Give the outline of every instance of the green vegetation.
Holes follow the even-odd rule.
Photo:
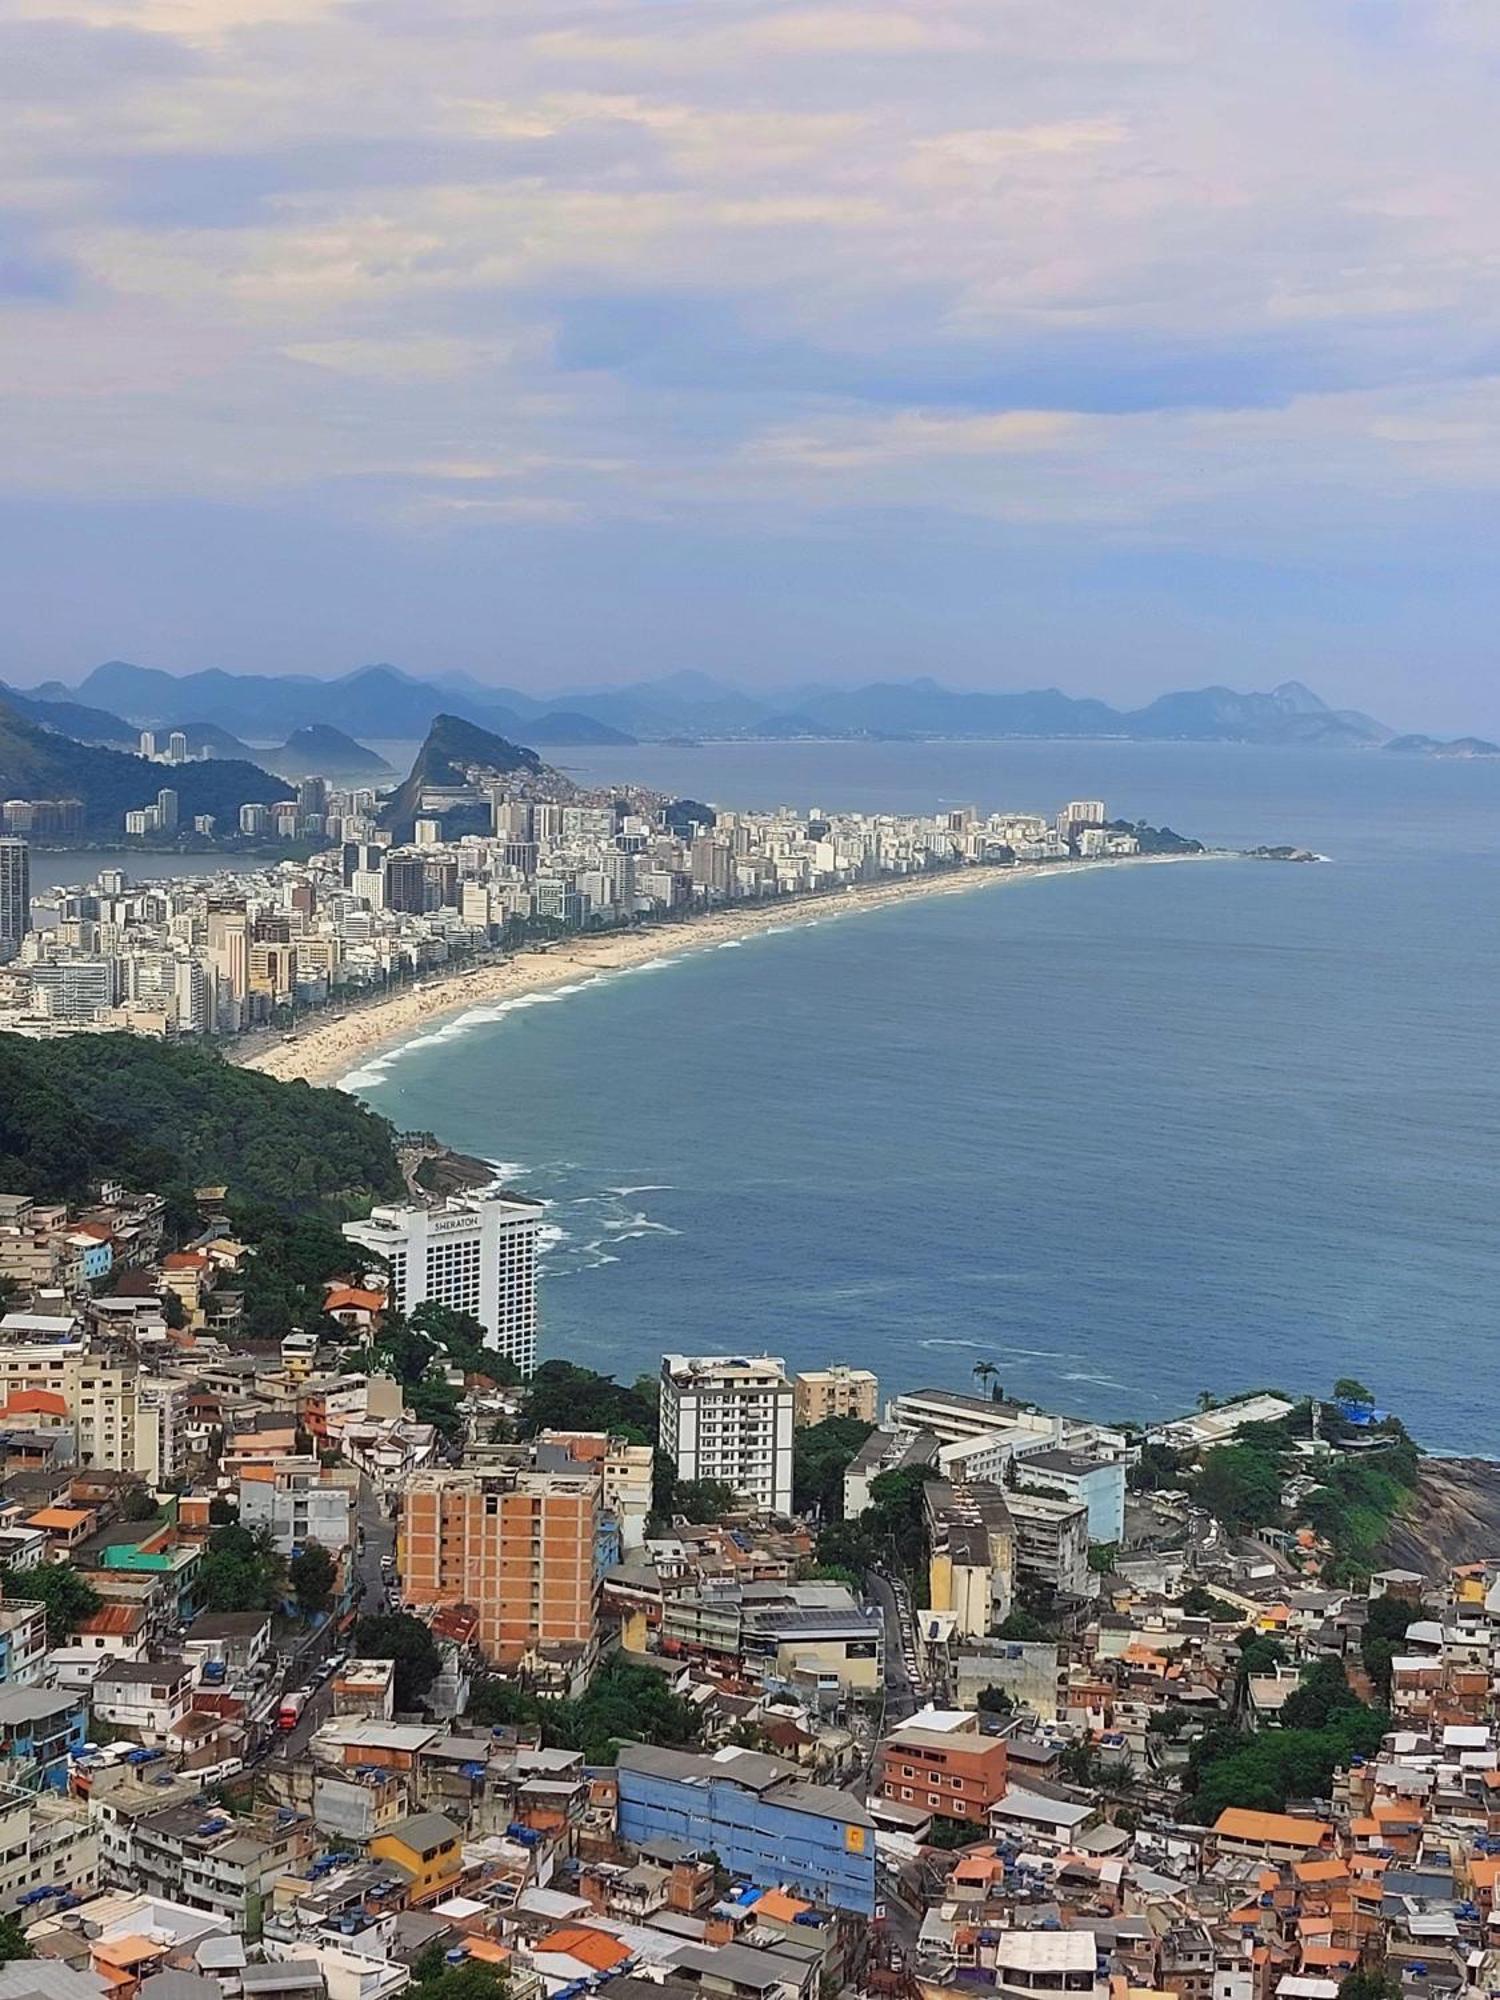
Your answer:
[[[287,1595],[287,1566],[266,1529],[252,1531],[235,1522],[216,1528],[209,1536],[199,1571],[197,1593],[200,1609],[217,1613],[276,1610]]]
[[[293,1326],[321,1333],[342,1343],[350,1339],[346,1329],[323,1312],[328,1282],[347,1275],[364,1254],[353,1249],[333,1222],[316,1214],[299,1213],[288,1217],[270,1203],[233,1201],[234,1230],[255,1249],[234,1285],[243,1295],[243,1332],[250,1338],[278,1338]]]
[[[1337,1582],[1365,1578],[1378,1564],[1378,1553],[1393,1521],[1410,1499],[1418,1479],[1420,1459],[1416,1448],[1402,1431],[1397,1443],[1364,1457],[1339,1456],[1326,1467],[1320,1488],[1308,1497],[1302,1510],[1303,1518],[1332,1546],[1331,1574]]]
[[[362,1658],[395,1660],[395,1706],[401,1710],[416,1708],[442,1667],[440,1649],[425,1623],[406,1613],[381,1613],[360,1618],[355,1625],[351,1645],[352,1652]]]
[[[1250,1736],[1227,1724],[1207,1732],[1195,1742],[1188,1757],[1186,1820],[1209,1825],[1229,1806],[1280,1812],[1291,1797],[1327,1797],[1335,1770],[1346,1764],[1351,1755],[1372,1755],[1390,1723],[1387,1713],[1360,1702],[1350,1689],[1341,1663],[1329,1660],[1316,1663],[1304,1677],[1301,1688],[1284,1703],[1281,1725]]]
[[[24,1934],[22,1919],[13,1911],[0,1915],[0,1964],[7,1964],[14,1961],[31,1959],[36,1955]]]
[[[1043,1620],[1030,1610],[1016,1605],[1006,1616],[997,1628],[995,1636],[1008,1641],[1022,1643],[1044,1643],[1053,1640],[1056,1635]]]
[[[1127,1469],[1127,1485],[1132,1492],[1142,1493],[1179,1489],[1186,1483],[1185,1473],[1190,1457],[1159,1443],[1147,1442],[1141,1446],[1139,1461]]]
[[[1231,1532],[1240,1533],[1277,1521],[1281,1514],[1282,1477],[1279,1454],[1245,1443],[1238,1442],[1208,1450],[1191,1487],[1195,1500]]]
[[[1402,2000],[1402,1987],[1400,1979],[1394,1974],[1376,1966],[1362,1965],[1342,1978],[1338,1990],[1338,2000]]]
[[[317,1541],[309,1541],[290,1561],[287,1572],[288,1582],[299,1609],[308,1616],[326,1613],[331,1607],[334,1587],[337,1577],[337,1566],[331,1553]]]
[[[1217,1622],[1232,1622],[1243,1624],[1247,1622],[1245,1611],[1226,1600],[1218,1597],[1202,1585],[1193,1585],[1182,1595],[1181,1604],[1183,1610],[1188,1616],[1209,1618]]]
[[[1013,1712],[1016,1706],[1014,1698],[1004,1689],[993,1686],[988,1686],[979,1692],[976,1705],[979,1712],[1001,1715],[1007,1715]]]
[[[47,1562],[22,1571],[0,1568],[0,1592],[7,1602],[25,1601],[40,1602],[46,1607],[46,1643],[49,1648],[61,1646],[73,1632],[99,1609],[102,1601],[98,1593],[83,1575],[67,1563]]]
[[[581,1750],[590,1764],[613,1764],[621,1743],[634,1741],[681,1748],[697,1740],[698,1720],[693,1708],[672,1693],[662,1673],[615,1658],[603,1667],[583,1697],[576,1701],[550,1700],[497,1677],[484,1678],[475,1687],[468,1712],[470,1720],[485,1727],[501,1724],[540,1728],[545,1746]]]
[[[1310,1526],[1330,1547],[1329,1579],[1341,1582],[1360,1580],[1376,1565],[1379,1548],[1416,1485],[1421,1456],[1397,1418],[1388,1417],[1369,1425],[1351,1425],[1333,1401],[1316,1407],[1318,1433],[1330,1446],[1361,1444],[1365,1450],[1335,1450],[1313,1461],[1293,1452],[1295,1440],[1313,1435],[1314,1404],[1307,1400],[1278,1423],[1245,1425],[1232,1442],[1206,1451],[1195,1474],[1183,1475],[1196,1501],[1233,1534],[1285,1522],[1281,1496],[1292,1473],[1314,1474],[1321,1483],[1291,1512],[1290,1524]],[[1369,1403],[1369,1392],[1354,1378],[1342,1378],[1335,1386],[1335,1397],[1342,1402]]]
[[[543,1361],[530,1380],[524,1429],[531,1435],[546,1429],[610,1431],[634,1443],[653,1444],[657,1441],[657,1384],[649,1375],[626,1388],[612,1378],[562,1360]]]
[[[870,1485],[871,1503],[855,1520],[829,1523],[818,1533],[817,1563],[862,1575],[872,1567],[903,1571],[914,1592],[914,1601],[925,1602],[927,1548],[922,1498],[927,1480],[934,1475],[921,1466],[879,1474]]]
[[[216,757],[173,767],[170,771],[146,758],[77,741],[28,719],[6,700],[0,700],[0,778],[4,797],[81,799],[87,831],[120,839],[124,812],[153,804],[166,782],[178,792],[181,823],[189,828],[196,815],[212,814],[221,827],[236,830],[240,805],[251,802],[270,804],[293,796],[288,784],[242,759]]]
[[[843,1481],[846,1470],[875,1427],[855,1417],[831,1417],[818,1424],[796,1428],[793,1437],[793,1506],[798,1512],[815,1513],[824,1521],[838,1521],[843,1515]]]
[[[738,1504],[734,1488],[721,1480],[706,1479],[680,1483],[674,1482],[671,1503],[671,1513],[693,1524],[706,1524],[719,1522],[735,1511]]]
[[[953,1851],[965,1848],[986,1837],[984,1828],[973,1823],[946,1817],[935,1817],[925,1844],[942,1851]]]
[[[267,1205],[281,1216],[290,1211],[347,1214],[376,1197],[399,1194],[402,1184],[389,1124],[341,1092],[282,1082],[230,1064],[212,1048],[115,1034],[84,1034],[53,1042],[0,1034],[0,1185],[59,1200],[82,1201],[103,1177],[164,1194],[178,1227],[192,1218],[194,1185],[223,1183],[237,1202]]]
[[[503,1969],[476,1960],[449,1967],[442,1944],[434,1944],[416,1958],[412,1968],[416,1985],[424,2000],[504,2000],[510,1986]]]
[[[1369,1603],[1361,1639],[1362,1663],[1381,1702],[1387,1702],[1390,1698],[1393,1659],[1400,1648],[1399,1644],[1412,1623],[1433,1615],[1427,1607],[1385,1594]]]

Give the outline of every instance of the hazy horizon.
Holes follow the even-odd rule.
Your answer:
[[[748,688],[932,677],[957,688],[1055,686],[1129,708],[1173,687],[1307,685],[1399,727],[1500,734],[1495,533],[1500,506],[1499,16],[1448,0],[1267,0],[1250,10],[1148,0],[1125,11],[1082,0],[363,0],[18,0],[0,23],[7,170],[0,192],[0,579],[7,615],[0,679],[29,686],[117,656],[167,670],[337,674],[371,658],[547,692],[700,669]]]

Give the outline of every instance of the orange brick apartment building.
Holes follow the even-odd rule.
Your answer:
[[[927,1708],[896,1728],[884,1742],[880,1752],[880,1795],[886,1799],[948,1818],[987,1827],[991,1807],[1004,1797],[1007,1787],[1007,1754],[1004,1739],[981,1734],[977,1714]]]
[[[405,1607],[421,1614],[463,1602],[477,1610],[479,1647],[493,1662],[512,1660],[536,1645],[588,1646],[596,1636],[599,1599],[596,1553],[601,1507],[601,1481],[595,1473],[540,1473],[518,1467],[493,1471],[427,1471],[416,1473],[405,1487],[397,1562]]]

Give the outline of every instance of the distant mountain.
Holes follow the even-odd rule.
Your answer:
[[[488,784],[520,772],[539,777],[547,768],[535,751],[484,730],[462,718],[442,713],[435,719],[406,779],[388,802],[381,819],[398,840],[410,840],[424,794],[481,789]],[[448,812],[435,813],[447,823]]]
[[[394,776],[393,767],[383,758],[339,729],[324,723],[297,729],[279,749],[263,753],[267,767],[292,780],[310,776],[337,778],[359,778],[374,784]]]
[[[213,723],[177,723],[162,725],[157,732],[157,748],[164,749],[169,735],[180,731],[187,739],[189,753],[195,757],[209,756],[235,758],[254,761],[254,754],[248,746],[232,733]]]
[[[1332,711],[1304,685],[1291,681],[1267,693],[1242,694],[1221,686],[1162,696],[1143,709],[1122,715],[1123,733],[1138,738],[1235,741],[1265,743],[1323,743],[1336,746],[1383,742],[1391,732],[1359,711]]]
[[[308,727],[339,727],[353,715],[376,719],[381,737],[395,739],[421,737],[439,714],[452,714],[498,733],[521,732],[550,745],[624,745],[635,739],[604,715],[557,709],[515,689],[480,687],[466,675],[447,683],[415,679],[389,664],[368,665],[332,681],[303,676],[233,675],[215,669],[178,677],[120,660],[95,667],[78,686],[77,695],[110,706],[112,720],[132,739],[136,730],[118,721],[123,714],[136,727],[170,728],[170,719],[187,711],[222,729],[262,742],[288,736]]]
[[[702,672],[685,671],[621,686],[577,688],[545,700],[511,687],[483,687],[468,673],[422,681],[389,664],[368,665],[333,681],[301,676],[235,675],[215,670],[178,677],[115,660],[92,670],[73,692],[50,683],[25,697],[33,703],[100,704],[90,711],[119,732],[138,724],[162,728],[172,716],[190,713],[256,743],[272,741],[310,727],[340,728],[352,716],[371,718],[383,739],[422,737],[440,714],[469,722],[500,737],[548,746],[625,746],[636,740],[880,736],[1164,740],[1348,747],[1382,744],[1393,732],[1359,711],[1333,709],[1300,682],[1252,693],[1219,686],[1171,692],[1136,710],[1068,695],[1055,688],[997,692],[952,690],[931,677],[842,688],[811,683],[770,696],[752,694]]]
[[[1393,752],[1448,758],[1483,758],[1500,756],[1500,745],[1482,738],[1469,736],[1446,740],[1420,734],[1408,734],[1390,739],[1382,747]]]
[[[221,831],[236,831],[239,807],[247,802],[269,803],[291,796],[290,786],[253,764],[235,759],[215,759],[172,767],[64,737],[25,718],[0,697],[0,796],[42,799],[78,798],[83,802],[88,833],[120,835],[125,811],[154,804],[159,790],[169,787],[178,793],[180,820],[188,823],[197,814],[214,814]]]
[[[0,700],[15,714],[42,727],[84,742],[134,750],[138,742],[138,731],[120,716],[74,701],[64,689],[59,696],[39,697],[38,693],[24,694],[0,684]]]

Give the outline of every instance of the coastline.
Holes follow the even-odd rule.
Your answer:
[[[555,943],[526,946],[498,961],[444,975],[300,1030],[294,1041],[250,1035],[226,1049],[226,1059],[275,1078],[333,1087],[367,1062],[469,1011],[738,942],[748,937],[857,914],[921,897],[966,893],[1049,877],[1067,877],[1086,872],[1240,858],[1228,849],[1197,854],[1142,855],[1063,863],[967,868],[858,885],[761,904],[723,908],[683,922],[568,937]]]

